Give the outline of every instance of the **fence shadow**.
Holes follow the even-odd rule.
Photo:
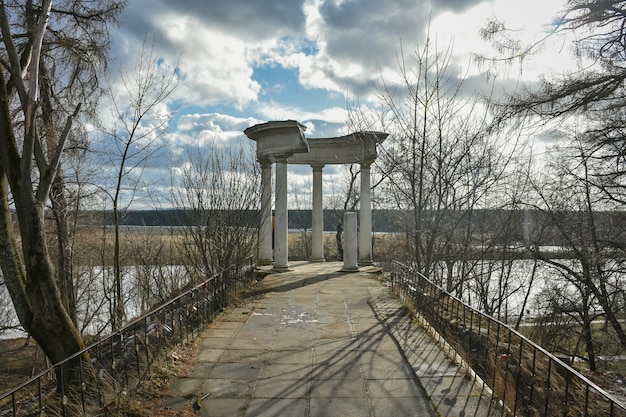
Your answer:
[[[507,325],[475,309],[448,293],[408,266],[394,261],[392,268],[392,289],[415,315],[424,319],[456,352],[489,387],[495,400],[512,416],[552,417],[579,416],[626,417],[626,407],[615,398],[571,367]]]

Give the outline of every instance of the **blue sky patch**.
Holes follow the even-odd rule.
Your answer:
[[[255,67],[252,78],[262,86],[262,91],[260,99],[263,101],[273,101],[300,108],[310,111],[320,111],[335,106],[342,107],[346,106],[345,100],[341,97],[324,89],[319,88],[313,89],[306,89],[300,84],[298,70],[294,68],[285,68],[279,65],[266,65],[268,66]]]

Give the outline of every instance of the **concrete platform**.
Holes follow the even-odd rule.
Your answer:
[[[175,382],[172,387],[173,397],[165,399],[164,406],[177,411],[194,407],[200,416],[223,417],[305,416],[309,417],[350,416],[386,417],[391,416],[499,416],[500,410],[478,383],[467,377],[465,370],[448,359],[445,352],[407,312],[401,304],[368,268],[356,273],[340,273],[342,263],[321,263],[291,264],[291,272],[268,275],[259,285],[259,291],[242,306],[228,311],[201,337],[196,363],[189,375]]]

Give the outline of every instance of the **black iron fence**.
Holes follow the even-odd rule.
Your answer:
[[[574,369],[505,324],[471,307],[445,291],[411,268],[394,261],[392,269],[392,289],[414,313],[421,315],[463,359],[472,369],[476,378],[480,378],[489,388],[502,408],[503,415],[543,417],[554,416],[585,416],[626,417],[626,406]]]
[[[108,410],[121,404],[131,391],[136,389],[150,373],[150,366],[173,346],[185,343],[199,335],[222,311],[228,304],[248,286],[253,278],[252,258],[239,265],[231,266],[152,311],[135,320],[120,330],[48,369],[10,391],[0,396],[0,416],[25,416],[56,415],[63,416],[106,415]]]

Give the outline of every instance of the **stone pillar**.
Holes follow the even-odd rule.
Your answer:
[[[355,272],[359,271],[357,260],[357,214],[354,212],[345,212],[343,216],[343,247],[344,251],[343,260],[343,266],[341,271],[346,272]]]
[[[324,254],[323,233],[324,224],[323,223],[323,206],[322,175],[323,165],[312,165],[313,172],[312,209],[312,245],[311,262],[325,262]]]
[[[268,159],[259,161],[262,169],[261,176],[261,196],[260,217],[259,240],[259,246],[258,261],[259,265],[271,265],[273,261],[272,234],[272,219],[271,208],[272,186],[272,162]]]
[[[372,254],[372,223],[371,200],[370,171],[370,162],[365,162],[361,163],[360,180],[360,202],[359,223],[360,227],[359,240],[359,245],[358,249],[359,253],[359,265],[364,266],[373,265]]]
[[[288,261],[288,219],[287,202],[288,198],[287,191],[287,156],[276,157],[275,206],[274,248],[274,260],[273,269],[277,272],[284,272],[289,270]]]

